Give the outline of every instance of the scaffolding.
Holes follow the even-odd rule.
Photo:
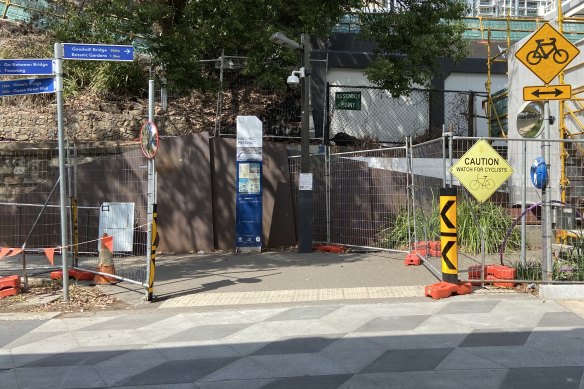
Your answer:
[[[491,92],[491,71],[494,63],[504,61],[512,42],[517,41],[537,30],[543,23],[549,21],[540,18],[530,19],[514,19],[508,14],[506,18],[499,18],[477,17],[475,28],[467,29],[467,35],[486,37],[486,43],[488,47],[487,66],[487,80],[485,84],[488,97],[484,105],[489,124],[489,136],[495,136],[508,137],[504,130],[509,114],[505,105],[508,94],[507,90]],[[560,175],[559,184],[561,203],[569,207],[579,208],[584,205],[584,183],[581,179],[584,169],[584,148],[579,142],[562,142],[563,139],[580,140],[584,138],[584,85],[572,85],[572,95],[570,99],[558,101],[558,121],[560,152]],[[557,6],[551,10],[556,13],[557,27],[558,31],[570,41],[574,43],[584,38],[584,17],[576,16],[565,17],[562,12],[562,7]],[[558,75],[559,85],[564,84],[566,74],[583,71],[584,63],[580,61],[576,63],[572,63]],[[569,230],[565,229],[558,229],[556,233],[556,241],[566,243],[568,237],[581,238]],[[493,41],[507,41],[507,47],[499,52],[492,55],[490,48]]]

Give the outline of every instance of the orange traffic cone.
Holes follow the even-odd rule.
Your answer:
[[[115,268],[113,260],[113,238],[106,233],[104,233],[101,239],[101,244],[99,252],[99,257],[98,268],[97,270],[101,273],[103,273],[115,275]],[[97,284],[109,284],[114,283],[119,281],[115,278],[99,274],[96,274],[93,281]]]

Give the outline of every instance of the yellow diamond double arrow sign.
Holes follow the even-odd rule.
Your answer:
[[[547,22],[540,27],[522,47],[516,52],[515,56],[547,85],[578,55],[580,51],[558,31],[549,24]]]
[[[551,85],[549,86],[529,86],[523,88],[523,99],[526,101],[549,100],[563,100],[571,98],[571,85]]]

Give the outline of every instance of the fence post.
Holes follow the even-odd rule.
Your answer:
[[[224,60],[224,51],[223,49],[220,58],[220,79],[219,90],[217,96],[216,112],[215,127],[215,136],[221,137],[221,120],[222,108],[223,86]]]
[[[410,156],[406,158],[407,164],[407,169],[411,180],[410,189],[413,213],[413,227],[414,241],[416,242],[418,241],[417,236],[416,214],[415,197],[415,192],[414,175],[412,165],[413,152],[412,139],[411,137],[406,137],[406,153]]]

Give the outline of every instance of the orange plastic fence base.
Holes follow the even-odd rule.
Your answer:
[[[20,289],[18,288],[9,287],[11,288],[7,288],[0,290],[0,299],[6,298],[6,297],[18,295],[20,293]]]
[[[432,241],[428,242],[430,250],[441,251],[441,242],[439,241]]]
[[[496,287],[507,288],[514,288],[516,284],[513,282],[493,282],[492,285]],[[487,275],[486,279],[490,281],[498,281],[502,279],[496,277],[492,275]]]
[[[95,274],[87,271],[84,271],[76,269],[70,269],[69,272],[70,277],[74,278],[78,281],[90,281],[94,279]]]
[[[447,298],[454,294],[459,295],[470,294],[472,291],[472,285],[468,282],[457,284],[450,283],[446,282],[440,282],[435,284],[429,285],[425,287],[425,295],[431,297],[435,299]]]
[[[407,266],[417,266],[421,265],[422,262],[420,258],[416,253],[417,250],[414,250],[406,255],[406,257],[403,263]]]
[[[429,255],[429,243],[431,243],[426,241],[422,241],[420,242],[416,242],[414,250],[410,251],[417,253],[422,256],[426,256]]]
[[[94,279],[95,274],[90,272],[73,269],[69,269],[68,274],[70,279],[74,279],[78,281],[90,281]],[[57,270],[59,271],[54,271],[50,273],[50,278],[53,280],[62,280],[63,276],[62,274],[62,270]]]
[[[342,253],[346,252],[346,248],[344,246],[334,245],[316,245],[315,247],[314,245],[314,250],[324,252],[338,253]]]
[[[493,265],[485,265],[483,271],[483,275],[487,281],[512,280],[516,279],[516,269],[508,266],[495,264]],[[481,265],[473,265],[468,268],[468,278],[471,280],[481,280]],[[492,282],[492,285],[498,287],[511,288],[515,288],[515,282]]]
[[[16,288],[20,286],[21,281],[20,276],[16,275],[10,275],[12,276],[1,277],[0,280],[0,289],[11,288]]]
[[[430,249],[429,251],[429,255],[433,257],[440,257],[441,255],[441,250],[439,249]]]

